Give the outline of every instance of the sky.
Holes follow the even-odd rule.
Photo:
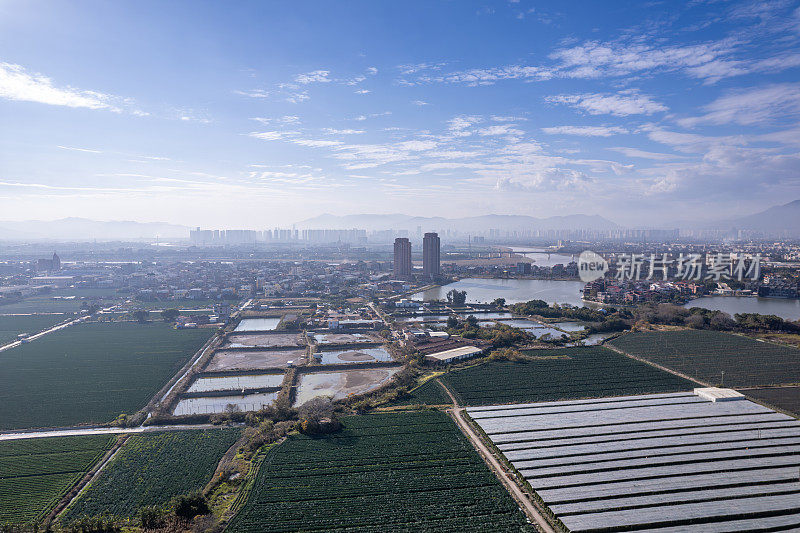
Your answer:
[[[671,227],[676,221],[726,219],[800,199],[800,1],[698,0],[684,2],[424,1],[269,2],[0,0],[0,220],[54,219],[71,216],[108,220],[162,221],[193,226],[255,229],[285,226],[319,214],[396,213],[423,216],[461,217],[492,213],[537,216],[596,214],[633,227]]]

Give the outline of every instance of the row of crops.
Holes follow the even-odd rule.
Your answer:
[[[108,436],[78,436],[4,441],[0,442],[0,523],[30,523],[35,522],[47,514],[67,491],[90,469],[94,466],[112,445],[115,439]]]
[[[408,395],[399,400],[393,402],[393,405],[448,405],[452,403],[450,399],[435,378],[428,380],[421,385],[410,391]]]
[[[153,396],[206,341],[214,333],[212,329],[175,330],[163,323],[142,324],[132,323],[86,323],[67,328],[3,352],[3,370],[0,374],[0,429],[65,426],[83,423],[104,423],[112,420],[122,413],[131,414],[144,407]]]
[[[532,350],[527,353],[535,358],[515,362],[493,361],[459,370],[452,371],[439,378],[451,390],[462,405],[486,405],[507,403],[530,402],[667,392],[690,390],[694,385],[690,382],[602,347],[575,347],[570,348],[547,350]],[[434,391],[419,389],[413,393],[411,403],[424,403],[429,394],[433,397]],[[425,387],[433,387],[436,383],[429,383]],[[437,403],[449,403],[440,401],[434,398]]]
[[[623,336],[611,341],[612,345],[623,351],[714,385],[723,384],[730,387],[741,387],[800,383],[800,350],[792,347],[777,345],[727,333],[702,330],[683,330],[679,331],[664,331],[640,332]]]
[[[83,493],[73,501],[62,517],[68,522],[84,516],[106,515],[126,518],[136,516],[142,506],[166,504],[175,496],[202,489],[211,478],[220,459],[242,434],[239,428],[208,430],[174,431],[132,436]]]
[[[282,444],[271,449],[260,468],[250,497],[226,530],[232,532],[322,531],[514,531],[535,531],[515,503],[446,414],[434,411],[426,411],[346,417],[341,432],[322,438],[292,436]]]

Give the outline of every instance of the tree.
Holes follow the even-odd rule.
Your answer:
[[[447,319],[446,327],[449,329],[454,329],[458,327],[458,320],[456,316],[454,315],[450,315]]]
[[[205,497],[199,492],[195,492],[188,495],[183,495],[177,496],[174,500],[174,513],[176,517],[184,521],[188,521],[199,515],[204,515],[209,513],[210,509]]]
[[[149,317],[149,312],[146,310],[138,310],[133,313],[133,317],[140,323],[146,323]]]
[[[455,289],[451,289],[447,294],[447,299],[448,303],[454,306],[458,307],[462,307],[466,302],[466,298],[467,294],[466,291],[459,291]]]
[[[505,307],[506,301],[504,298],[497,298],[491,302],[491,306],[495,308],[501,308]]]
[[[173,322],[180,316],[180,311],[176,309],[166,309],[161,311],[161,316],[164,321],[168,323]]]
[[[473,315],[469,315],[466,319],[466,327],[473,329],[478,327],[478,319]]]
[[[303,404],[298,410],[300,422],[300,428],[303,433],[310,435],[314,435],[330,433],[338,430],[341,426],[335,415],[333,401],[328,397],[317,397]]]

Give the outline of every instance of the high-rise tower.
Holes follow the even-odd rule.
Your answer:
[[[433,278],[440,275],[440,239],[437,233],[425,233],[423,241],[423,274],[427,277]]]
[[[397,278],[407,278],[411,276],[412,271],[411,248],[411,244],[408,238],[396,238],[394,244],[394,276]]]

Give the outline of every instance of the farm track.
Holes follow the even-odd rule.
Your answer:
[[[66,428],[57,428],[48,430],[36,431],[16,431],[0,433],[0,441],[5,441],[38,438],[56,437],[102,435],[137,434],[154,432],[175,431],[184,431],[200,429],[211,429],[219,427],[209,424],[200,424],[196,425],[176,425],[154,426],[139,426],[131,428],[103,427],[92,427],[82,428],[78,427]]]
[[[518,485],[511,474],[505,471],[501,464],[468,422],[463,416],[465,409],[459,406],[458,402],[453,394],[438,378],[437,383],[442,387],[453,403],[453,408],[447,410],[464,434],[468,438],[485,462],[514,498],[537,528],[545,533],[557,533],[546,518],[541,514],[539,509]]]
[[[94,479],[113,458],[127,441],[128,436],[126,435],[119,438],[117,442],[112,446],[100,460],[95,467],[85,474],[77,484],[69,491],[64,496],[47,516],[44,521],[45,524],[49,524],[54,520],[65,510],[69,507],[70,503],[84,491]]]
[[[658,364],[641,357],[632,354],[624,351],[610,344],[606,343],[602,346],[620,354],[621,355],[674,375],[698,384],[704,387],[710,387],[715,386],[696,378]]]
[[[26,339],[27,342],[38,339],[48,334],[68,327],[88,320],[91,316],[84,316],[63,324],[59,324],[31,336]],[[18,340],[0,347],[0,352],[22,345],[24,342]]]

